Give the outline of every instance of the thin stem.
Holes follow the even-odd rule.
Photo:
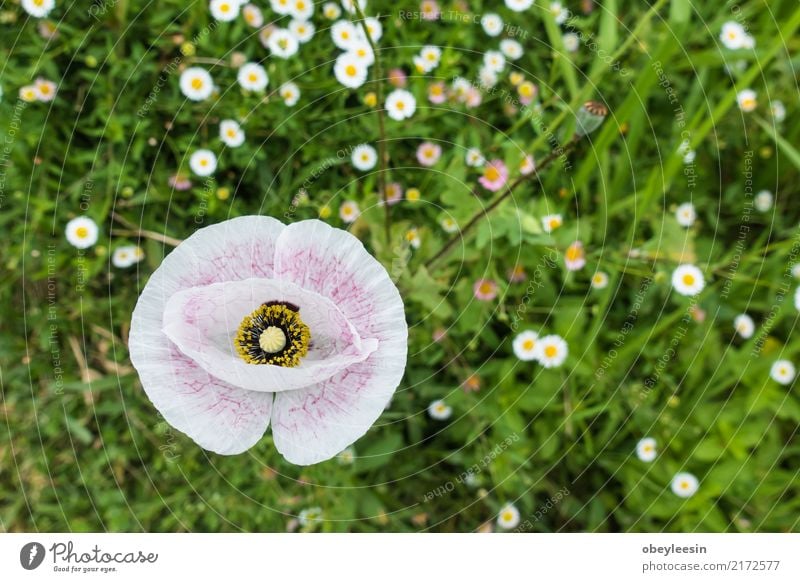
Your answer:
[[[378,186],[382,196],[385,213],[385,234],[387,246],[390,242],[391,224],[390,210],[387,198],[386,179],[388,168],[388,157],[386,149],[386,136],[383,104],[382,69],[380,56],[366,25],[366,17],[357,0],[353,0],[352,4],[357,14],[361,27],[374,55],[374,81],[376,86],[377,102],[376,110],[378,118],[379,144],[379,163]]]
[[[505,192],[494,200],[487,206],[483,208],[467,222],[464,228],[457,233],[430,259],[425,263],[425,267],[429,268],[442,258],[447,255],[460,240],[466,237],[482,218],[489,215],[490,212],[496,208],[514,192],[518,186],[527,180],[538,177],[553,161],[569,152],[580,140],[581,136],[575,135],[569,142],[562,147],[553,151],[537,165],[536,170],[530,174],[519,176],[511,185],[506,188]]]
[[[124,226],[130,230],[115,230],[113,234],[127,236],[135,236],[139,238],[144,238],[154,240],[163,244],[166,244],[174,247],[180,244],[182,240],[152,231],[140,229],[133,223],[115,212],[112,212],[112,219]]]

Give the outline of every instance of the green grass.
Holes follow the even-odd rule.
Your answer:
[[[0,126],[8,148],[0,193],[0,223],[6,238],[0,250],[0,531],[283,531],[303,508],[321,507],[324,521],[309,527],[321,531],[473,531],[494,520],[501,505],[513,501],[532,531],[799,531],[800,401],[796,385],[782,386],[769,379],[769,367],[778,357],[800,361],[792,265],[800,261],[798,85],[800,8],[790,0],[750,0],[734,4],[610,1],[583,15],[578,1],[564,3],[577,14],[569,26],[586,38],[576,53],[565,53],[559,24],[538,6],[518,15],[499,2],[472,7],[477,15],[492,10],[522,29],[525,52],[475,111],[458,104],[430,105],[425,97],[430,78],[410,75],[408,88],[417,97],[418,111],[409,122],[385,121],[391,180],[422,191],[422,202],[392,206],[389,243],[376,174],[359,174],[339,151],[379,139],[377,114],[362,101],[375,82],[353,91],[342,90],[331,73],[335,51],[319,7],[314,17],[317,35],[289,61],[266,60],[271,90],[293,78],[303,93],[295,108],[239,92],[230,59],[237,50],[253,60],[268,57],[256,34],[242,22],[212,24],[206,1],[117,1],[97,21],[85,9],[57,0],[58,38],[45,41],[15,3],[0,6],[2,56]],[[351,229],[390,270],[404,298],[410,331],[408,370],[390,407],[356,447],[353,465],[333,460],[307,468],[290,465],[275,451],[270,432],[250,452],[233,458],[208,454],[161,419],[143,391],[127,356],[130,313],[147,278],[171,249],[158,235],[177,239],[232,216],[261,213],[289,222],[314,217],[328,204],[331,224],[343,227],[336,210],[343,199],[357,200],[364,212]],[[463,224],[491,200],[463,159],[471,145],[515,168],[525,152],[540,160],[574,134],[576,110],[589,98],[605,102],[612,111],[604,124],[571,153],[522,186],[442,261],[424,267],[449,238],[437,222],[447,213]],[[382,15],[381,67],[411,69],[411,59],[425,43],[444,47],[441,65],[430,75],[449,83],[456,75],[475,79],[484,51],[499,44],[470,22],[403,20],[397,13],[418,10],[418,3],[371,2],[365,13]],[[184,192],[172,191],[167,181],[199,146],[219,151],[218,120],[246,117],[247,141],[241,148],[223,152],[215,179]],[[514,318],[520,328],[557,333],[569,341],[570,355],[564,367],[549,370],[513,357]],[[194,63],[211,70],[221,97],[195,105],[182,98],[171,62]],[[505,112],[501,89],[509,90],[511,69],[539,85],[540,121]],[[679,262],[694,262],[704,271],[708,286],[694,302],[670,292],[670,275]],[[102,227],[99,243],[81,254],[63,238],[66,221],[85,213]],[[755,51],[730,51],[719,44],[720,27],[737,13],[756,40]],[[56,101],[19,106],[16,92],[40,76],[59,82]],[[114,248],[138,241],[147,255],[137,269],[119,270],[108,262]],[[745,163],[752,164],[752,189],[775,192],[775,207],[766,214],[747,209]],[[443,140],[443,157],[432,170],[419,168],[413,153],[423,139]],[[698,493],[686,501],[671,494],[669,482],[677,471],[690,471],[701,479]],[[566,273],[560,255],[578,237],[586,245],[588,264],[580,273]],[[472,300],[472,284],[483,276],[500,282],[501,298],[488,304]],[[651,465],[637,461],[634,445],[643,436],[656,437],[660,454]],[[699,219],[688,231],[676,225],[674,206],[692,199]],[[751,340],[734,338],[732,320],[745,310],[757,321]],[[736,105],[736,92],[749,87],[758,92],[758,111],[743,115]],[[441,397],[455,410],[447,423],[429,419],[425,408]],[[676,150],[685,136],[698,153],[691,177]],[[539,225],[541,215],[561,212],[565,225],[548,236]],[[519,263],[537,284],[508,284],[507,271]],[[422,247],[398,252],[408,227],[421,231]],[[611,277],[606,290],[590,290],[589,277],[599,267]],[[768,109],[770,98],[787,104],[787,120],[776,124]],[[472,374],[481,381],[476,392],[460,388]],[[706,313],[699,323],[688,314],[694,303]],[[449,330],[442,343],[430,339],[439,327]],[[291,204],[301,186],[309,199]]]

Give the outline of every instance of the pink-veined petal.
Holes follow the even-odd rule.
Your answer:
[[[303,289],[288,281],[271,279],[248,279],[241,281],[224,282],[182,290],[170,298],[164,311],[164,333],[180,350],[208,372],[226,382],[245,389],[264,392],[274,392],[297,389],[313,385],[367,358],[377,347],[377,339],[362,338],[335,305],[328,299],[316,293]],[[243,319],[266,301],[286,301],[299,307],[300,317],[311,331],[311,345],[308,353],[297,367],[251,364],[244,361],[235,350],[234,338]]]
[[[350,365],[347,369],[314,386],[295,391],[276,394],[272,418],[274,442],[279,451],[291,462],[302,465],[320,462],[332,457],[365,434],[378,418],[391,398],[403,375],[407,356],[407,331],[402,300],[387,272],[364,248],[359,240],[345,231],[335,229],[320,221],[310,220],[289,225],[281,234],[276,245],[275,273],[277,277],[291,280],[306,289],[315,291],[332,300],[363,337],[378,339],[378,348],[364,361]]]
[[[237,454],[253,446],[263,435],[269,423],[273,394],[243,390],[214,377],[177,349],[162,331],[163,312],[168,299],[180,289],[231,279],[273,276],[274,241],[285,226],[271,217],[250,216],[238,218],[198,230],[169,254],[151,277],[141,295],[133,313],[129,341],[130,357],[139,374],[143,389],[167,422],[187,435],[204,448],[222,454]]]

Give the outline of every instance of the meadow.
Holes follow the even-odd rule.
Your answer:
[[[800,532],[800,395],[795,379],[800,301],[800,127],[797,123],[800,7],[795,1],[571,0],[309,2],[305,0],[92,0],[6,0],[0,4],[0,224],[5,234],[0,250],[0,531],[643,532]],[[198,229],[246,215],[272,216],[286,225],[314,218],[354,234],[386,269],[404,304],[409,343],[405,371],[390,403],[365,435],[332,459],[302,467],[282,457],[269,430],[251,449],[233,456],[209,452],[169,422],[148,398],[129,354],[131,315],[143,288],[166,256]]]

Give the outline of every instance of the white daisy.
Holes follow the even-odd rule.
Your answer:
[[[557,335],[549,335],[544,337],[538,338],[535,349],[536,353],[536,358],[540,364],[546,368],[560,367],[563,364],[568,354],[568,346],[565,340]]]
[[[363,85],[367,78],[368,70],[366,65],[357,57],[353,53],[346,52],[339,55],[335,61],[334,70],[335,77],[339,83],[348,88],[354,89]]]
[[[737,95],[737,102],[740,108],[744,112],[751,112],[755,110],[757,106],[757,96],[754,90],[748,89],[740,91]]]
[[[591,287],[598,290],[603,289],[607,287],[609,281],[609,277],[605,272],[601,271],[597,271],[592,277],[591,282]]]
[[[42,78],[38,78],[34,83],[36,93],[36,97],[39,101],[46,102],[50,102],[55,98],[57,86],[54,82]]]
[[[412,228],[407,230],[405,236],[406,241],[412,248],[417,249],[421,246],[421,239],[417,228]]]
[[[459,231],[458,223],[451,217],[445,217],[441,219],[440,224],[443,230],[447,233],[451,234]]]
[[[559,25],[565,23],[569,16],[569,10],[564,7],[561,2],[551,2],[549,10],[554,17],[556,23]]]
[[[199,67],[189,67],[182,72],[179,82],[180,88],[184,96],[193,101],[202,101],[210,97],[214,89],[214,84],[211,75],[205,70]]]
[[[520,519],[520,511],[512,504],[507,504],[501,508],[497,518],[497,523],[498,527],[508,530],[513,529],[519,525]]]
[[[698,479],[693,475],[689,473],[682,472],[675,475],[671,483],[671,489],[678,497],[687,498],[695,494],[698,489],[699,485]]]
[[[31,16],[38,18],[43,18],[48,16],[55,6],[55,0],[22,0],[21,3],[23,9]]]
[[[229,119],[221,121],[220,126],[220,139],[229,147],[235,148],[241,146],[245,140],[245,133],[238,122]]]
[[[331,25],[331,36],[334,43],[337,47],[343,50],[348,50],[353,43],[360,39],[360,35],[354,24],[346,20],[340,20]]]
[[[779,100],[773,100],[770,105],[770,111],[776,122],[780,123],[784,121],[786,117],[786,110],[785,106],[783,102]]]
[[[788,385],[794,380],[796,373],[796,369],[792,362],[785,360],[778,360],[773,363],[770,372],[770,377],[777,382],[783,385]]]
[[[287,59],[297,53],[299,46],[298,40],[292,32],[286,29],[278,28],[271,33],[267,42],[267,47],[273,56],[280,58]]]
[[[356,202],[352,201],[346,201],[341,204],[339,211],[339,215],[342,221],[349,224],[354,222],[360,215],[360,210]]]
[[[97,243],[99,230],[97,224],[89,217],[82,216],[73,219],[68,222],[65,229],[65,235],[68,242],[78,249],[86,249]]]
[[[563,225],[563,220],[562,215],[558,214],[545,215],[541,220],[543,229],[545,233],[551,233],[558,228]]]
[[[500,42],[500,51],[510,60],[518,60],[523,54],[523,47],[518,41],[511,39],[505,39]]]
[[[800,311],[800,288],[799,286],[796,290],[795,294],[794,299],[795,308],[799,311]]]
[[[754,334],[755,326],[753,319],[748,315],[743,313],[734,318],[734,327],[737,333],[744,339],[749,339]]]
[[[398,121],[409,118],[413,115],[416,109],[416,101],[413,95],[408,91],[401,89],[396,89],[389,94],[386,99],[385,107],[390,118]]]
[[[382,25],[378,19],[373,17],[368,17],[364,20],[364,24],[367,30],[369,36],[373,42],[373,43],[377,43],[381,38],[383,33],[383,29]],[[360,32],[361,30],[360,26],[359,28]]]
[[[291,0],[290,3],[289,13],[294,19],[299,20],[306,21],[310,20],[314,10],[314,0]]]
[[[516,12],[521,12],[530,8],[533,4],[535,0],[505,0],[505,3],[508,8]]]
[[[360,171],[368,171],[373,169],[377,162],[378,155],[374,147],[368,144],[360,144],[354,148],[351,154],[351,161],[354,167],[355,168]]]
[[[258,63],[251,62],[245,64],[239,68],[237,75],[237,80],[241,87],[247,91],[260,92],[265,90],[268,84],[269,80],[266,70]]]
[[[761,212],[765,212],[769,211],[772,207],[773,203],[773,196],[771,192],[767,190],[763,190],[758,192],[754,198],[754,205],[757,210]]]
[[[36,101],[38,98],[38,93],[37,89],[35,85],[27,85],[20,88],[18,93],[19,99],[23,101],[28,103]]]
[[[573,53],[577,51],[580,45],[580,41],[578,35],[574,33],[570,32],[563,35],[562,38],[562,42],[564,46],[566,51]]]
[[[298,86],[293,82],[285,82],[279,89],[279,95],[283,100],[285,105],[291,107],[297,103],[300,97],[300,91]]]
[[[478,148],[472,148],[468,149],[465,155],[465,162],[467,166],[472,167],[480,167],[485,163],[485,159],[481,152]]]
[[[685,227],[691,227],[694,223],[697,217],[696,210],[691,202],[687,202],[678,206],[675,213],[676,219],[679,225]]]
[[[431,402],[427,410],[430,417],[435,420],[446,420],[450,418],[452,414],[452,408],[446,404],[443,400],[436,400]]]
[[[483,60],[484,66],[495,73],[500,73],[505,67],[506,62],[503,53],[499,51],[490,50],[485,52]]]
[[[335,20],[339,18],[341,14],[341,9],[339,5],[334,2],[326,2],[322,8],[322,12],[324,17],[329,20]]]
[[[356,57],[360,62],[366,66],[371,66],[374,62],[374,53],[372,48],[366,40],[358,39],[352,43],[350,48],[346,51]]]
[[[289,24],[289,30],[296,38],[299,43],[303,44],[309,41],[313,38],[315,31],[315,26],[311,21],[299,20],[292,20]]]
[[[492,37],[498,36],[503,31],[503,22],[499,15],[492,13],[485,13],[481,19],[481,25],[486,34]]]
[[[355,2],[358,1],[358,6],[362,12],[366,9],[367,0],[341,0],[342,5],[347,12],[354,15],[357,11],[355,6]]]
[[[289,15],[291,8],[291,0],[270,0],[271,7],[277,14],[282,15]]]
[[[720,36],[720,40],[726,48],[734,50],[743,48],[744,40],[747,35],[746,31],[738,22],[732,21],[728,21],[723,24]]]
[[[639,440],[636,446],[636,453],[639,460],[646,462],[650,462],[654,460],[657,454],[656,447],[656,441],[654,438],[646,437]]]
[[[694,296],[701,292],[705,284],[703,273],[695,266],[691,264],[684,264],[677,267],[672,274],[672,284],[675,291],[681,295],[688,296]]]
[[[237,18],[239,14],[241,5],[240,0],[210,0],[210,11],[213,18],[218,21],[225,22],[229,22]]]
[[[795,263],[791,268],[791,272],[794,277],[798,279],[800,279],[800,263]]]
[[[512,343],[513,350],[516,357],[523,361],[532,361],[537,359],[536,346],[539,335],[536,332],[528,330],[520,333],[515,337]]]
[[[211,151],[207,149],[199,149],[192,154],[189,161],[190,169],[197,175],[203,177],[209,176],[215,172],[217,165],[217,159],[215,154]]]
[[[115,249],[112,255],[112,264],[118,268],[128,268],[144,259],[144,254],[140,247],[133,245],[128,245]]]
[[[440,63],[442,51],[438,46],[428,45],[422,48],[419,55],[429,68],[425,70],[427,72],[437,67]]]
[[[242,11],[243,17],[245,21],[250,27],[257,28],[261,28],[264,23],[264,17],[260,7],[249,3],[243,6]]]

